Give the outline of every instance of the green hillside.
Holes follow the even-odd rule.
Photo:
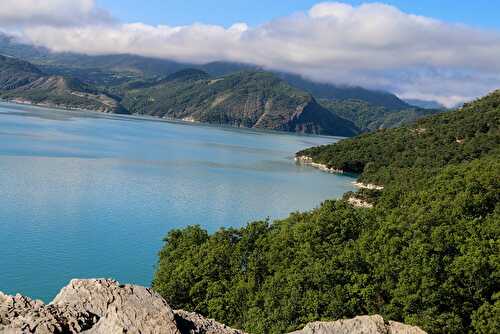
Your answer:
[[[337,115],[351,121],[359,128],[366,132],[372,131],[385,128],[392,128],[415,122],[418,119],[446,111],[442,109],[425,109],[414,107],[407,107],[400,109],[389,108],[379,105],[374,105],[362,100],[349,99],[345,100],[337,100],[319,99],[320,104]]]
[[[150,87],[133,88],[126,91],[122,103],[131,113],[151,115],[155,116],[219,124],[227,124],[238,127],[260,128],[305,133],[325,134],[343,136],[351,136],[357,134],[359,130],[354,124],[331,113],[319,105],[311,95],[292,87],[271,73],[258,71],[245,71],[221,77],[212,78],[206,73],[193,69],[173,74]]]
[[[298,153],[310,155],[317,161],[364,173],[362,177],[370,181],[383,179],[385,188],[381,191],[348,193],[343,200],[327,201],[312,211],[292,214],[284,220],[252,222],[242,229],[222,229],[210,235],[198,225],[169,232],[161,251],[153,286],[174,307],[194,311],[252,333],[282,333],[296,329],[311,321],[347,318],[361,314],[380,314],[388,318],[419,326],[431,334],[460,333],[498,333],[500,321],[500,135],[498,130],[500,110],[500,91],[495,93],[468,105],[464,109],[434,116],[407,127],[381,131]],[[370,209],[353,207],[348,200],[354,196],[370,200],[374,206]]]
[[[384,130],[362,135],[356,138],[344,140],[336,144],[308,149],[298,153],[298,155],[309,156],[316,162],[325,164],[331,167],[355,173],[360,173],[363,181],[383,184],[391,180],[399,169],[418,169],[433,170],[449,164],[473,160],[500,149],[500,114],[499,110],[500,100],[500,91],[496,91],[486,97],[472,103],[467,104],[460,110],[453,112],[448,112],[431,117],[422,119],[413,124],[395,129]]]
[[[39,69],[35,66],[27,62],[13,58],[0,55],[0,98],[11,100],[18,102],[73,109],[73,108],[93,110],[108,112],[125,112],[115,99],[76,79],[62,76],[52,76],[46,75]]]

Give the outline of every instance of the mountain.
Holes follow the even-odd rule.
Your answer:
[[[419,119],[425,117],[439,113],[444,112],[444,109],[426,109],[414,107],[409,107],[402,109],[393,109],[371,104],[365,101],[352,99],[342,100],[336,100],[320,99],[319,103],[326,108],[340,117],[344,118],[351,121],[359,128],[366,132],[372,131],[385,128],[391,128],[414,122]]]
[[[161,117],[219,124],[226,124],[238,127],[244,127],[329,135],[350,136],[357,134],[359,130],[353,123],[335,115],[317,103],[312,95],[292,87],[288,84],[271,73],[259,71],[244,71],[225,76],[212,78],[204,72],[194,69],[182,71],[171,75],[150,87],[127,90],[122,101],[123,106],[132,113],[151,115]]]
[[[326,201],[314,210],[291,213],[288,218],[272,221],[265,219],[249,223],[242,228],[220,229],[211,234],[198,225],[170,231],[160,252],[157,268],[152,287],[174,307],[194,311],[250,333],[286,333],[312,321],[353,317],[358,314],[380,314],[384,317],[419,327],[431,334],[466,333],[496,333],[500,319],[500,191],[500,90],[459,110],[436,115],[399,128],[382,130],[296,153],[298,157],[310,157],[313,162],[346,171],[360,173],[360,191],[347,193],[342,199]],[[305,328],[305,333],[351,333],[348,328],[330,332],[331,327],[323,321],[315,327]],[[376,188],[366,182],[376,183]]]
[[[140,78],[163,77],[184,69],[192,68],[201,70],[213,76],[222,76],[248,70],[262,70],[259,66],[254,65],[220,61],[203,64],[193,64],[127,54],[105,55],[88,55],[66,52],[52,52],[45,48],[20,43],[10,36],[0,34],[0,53],[8,55],[31,62],[39,66],[47,73],[55,75],[69,75],[87,83],[96,84],[120,84],[128,78]],[[354,87],[314,82],[293,74],[280,72],[273,72],[278,76],[296,88],[306,91],[317,98],[336,100],[355,99],[362,100],[377,106],[383,106],[389,109],[405,109],[410,106],[393,94],[386,92],[366,89],[361,87]]]
[[[423,100],[417,99],[406,99],[405,102],[412,106],[421,108],[426,109],[446,109],[446,107],[440,103],[436,101]]]
[[[401,100],[395,95],[384,91],[370,90],[361,87],[336,85],[325,83],[314,82],[296,75],[285,73],[279,74],[281,78],[293,86],[306,91],[310,93],[318,99],[339,100],[347,100],[352,99],[361,100],[377,106],[382,106],[388,109],[405,109],[410,107],[408,104]]]
[[[19,102],[36,104],[41,105],[74,109],[75,108],[101,111],[106,112],[124,112],[115,99],[83,83],[76,79],[59,76],[52,76],[46,75],[37,67],[27,62],[13,58],[0,55],[0,97],[4,99],[13,100]]]

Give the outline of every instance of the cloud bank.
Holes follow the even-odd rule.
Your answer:
[[[125,23],[116,21],[105,11],[96,7],[94,0],[46,0],[42,2],[34,0],[3,0],[11,4],[0,9],[0,27],[7,28],[15,26],[24,38],[34,44],[44,46],[55,51],[71,51],[89,54],[103,54],[126,53],[197,63],[223,60],[255,64],[271,69],[296,73],[315,80],[389,90],[405,98],[433,99],[449,106],[484,94],[500,86],[500,32],[476,29],[465,25],[451,24],[430,18],[404,13],[395,7],[378,3],[367,3],[356,7],[338,2],[319,3],[308,11],[276,19],[256,27],[250,27],[244,23],[237,23],[228,28],[198,23],[186,26],[150,25],[142,23]]]

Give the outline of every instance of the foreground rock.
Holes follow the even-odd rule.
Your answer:
[[[377,315],[371,316],[359,316],[353,319],[333,321],[334,322],[314,322],[309,324],[301,330],[289,334],[425,334],[427,333],[417,327],[405,325],[397,322],[390,321],[386,322],[381,316]]]
[[[9,296],[0,292],[0,333],[5,334],[34,333],[38,334],[61,333],[110,334],[126,333],[157,334],[245,334],[244,332],[234,329],[210,319],[205,318],[198,314],[180,310],[173,310],[160,295],[148,288],[132,285],[122,285],[113,280],[98,279],[96,280],[72,280],[68,286],[64,287],[51,303],[47,305],[42,302],[19,295]],[[331,322],[317,322],[309,324],[303,329],[292,334],[396,334],[426,334],[421,329],[394,322],[385,322],[381,316],[361,316],[354,319]]]
[[[100,279],[101,280],[72,280],[69,285],[62,289],[50,305],[46,305],[40,301],[35,301],[19,295],[9,296],[0,293],[0,333],[12,334],[16,333],[77,333],[100,334],[129,333],[182,334],[216,334],[237,334],[242,333],[211,320],[206,319],[198,315],[182,311],[174,312],[162,297],[150,289],[132,285],[120,285],[117,281]]]

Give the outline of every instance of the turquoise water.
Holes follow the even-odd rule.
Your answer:
[[[48,301],[72,278],[112,277],[122,282],[149,285],[153,275],[157,253],[162,245],[162,239],[170,229],[198,224],[212,231],[222,226],[239,227],[252,220],[285,217],[292,211],[315,208],[323,200],[337,197],[352,189],[352,178],[324,173],[308,167],[296,166],[292,159],[294,152],[303,148],[333,142],[336,138],[303,136],[175,123],[89,113],[54,110],[0,103],[0,290],[10,294],[20,293]]]

